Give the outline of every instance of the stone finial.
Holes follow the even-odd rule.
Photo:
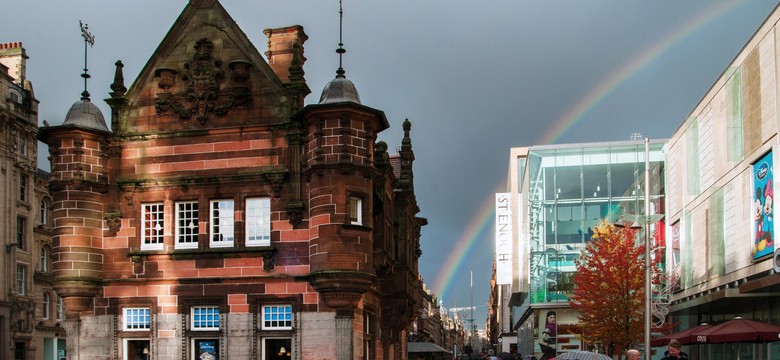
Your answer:
[[[127,89],[124,84],[123,71],[123,64],[121,60],[117,60],[115,64],[116,68],[115,71],[114,80],[110,87],[113,92],[111,94],[112,97],[119,97],[123,96]]]

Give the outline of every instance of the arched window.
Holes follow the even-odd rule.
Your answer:
[[[49,220],[48,212],[49,204],[47,200],[45,199],[41,199],[40,203],[39,216],[39,225],[44,225],[44,226],[48,224],[48,218]]]
[[[43,295],[42,306],[43,306],[42,313],[42,318],[47,321],[50,317],[50,305],[51,307],[50,301],[50,297],[48,293],[44,293]]]
[[[40,271],[44,273],[48,273],[50,268],[50,252],[48,248],[49,247],[44,246],[42,247],[41,247],[39,263],[40,265]]]
[[[64,318],[64,305],[62,297],[58,296],[57,297],[57,304],[56,302],[57,308],[57,320],[63,320]]]

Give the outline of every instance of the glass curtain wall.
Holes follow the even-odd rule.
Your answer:
[[[531,303],[546,303],[567,302],[574,288],[573,277],[576,271],[575,261],[593,234],[593,229],[603,221],[613,223],[623,218],[626,222],[644,218],[644,190],[645,160],[644,142],[634,144],[570,147],[531,148],[528,158],[528,189],[529,219]],[[663,208],[663,155],[661,151],[663,142],[650,145],[651,214],[661,213]],[[651,231],[662,228],[663,221],[654,216]]]

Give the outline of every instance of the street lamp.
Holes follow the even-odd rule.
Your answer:
[[[649,139],[645,137],[645,198],[644,200],[645,210],[643,218],[643,225],[641,225],[635,220],[629,227],[633,229],[644,227],[645,243],[645,281],[644,286],[645,294],[644,311],[645,315],[644,322],[644,337],[645,359],[652,360],[650,340],[651,334],[652,310],[652,289],[651,248],[652,244],[650,240],[650,196]],[[613,224],[618,227],[628,227],[626,223],[622,219]]]

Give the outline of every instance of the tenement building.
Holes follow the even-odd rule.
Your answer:
[[[68,359],[156,359],[163,360],[228,359],[407,359],[407,328],[418,315],[420,233],[427,220],[420,218],[414,191],[412,166],[414,161],[408,120],[403,123],[403,138],[398,154],[392,155],[376,135],[390,127],[383,112],[362,104],[355,87],[340,67],[335,79],[326,85],[318,103],[304,106],[304,98],[310,91],[303,74],[305,33],[300,25],[267,30],[267,62],[217,0],[191,0],[129,88],[124,85],[122,63],[118,61],[108,103],[112,112],[105,117],[87,94],[74,104],[62,125],[40,128],[39,138],[50,146],[53,235],[53,286],[63,299]]]
[[[48,174],[37,168],[38,101],[35,97],[31,83],[26,78],[26,67],[27,55],[20,42],[0,44],[0,143],[0,180],[3,190],[0,194],[0,232],[2,236],[0,252],[0,267],[5,275],[0,278],[0,359],[56,359],[61,349],[64,354],[65,346],[61,301],[51,285],[51,221],[49,211],[52,201],[47,190]]]

